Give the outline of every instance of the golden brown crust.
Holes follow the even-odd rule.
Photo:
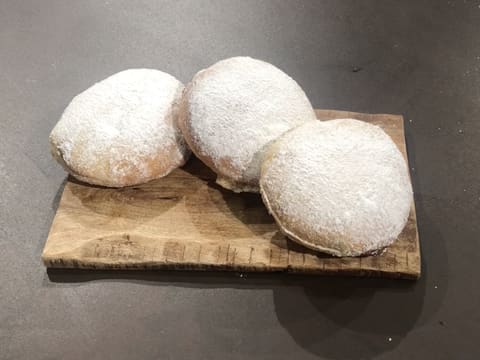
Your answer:
[[[96,167],[88,169],[83,169],[68,165],[65,161],[58,147],[57,148],[52,141],[51,146],[51,152],[55,159],[61,164],[63,168],[78,180],[92,184],[109,187],[122,187],[135,185],[143,183],[166,176],[172,171],[178,167],[183,166],[189,157],[178,157],[177,148],[172,145],[166,150],[159,153],[155,156],[144,160],[143,165],[151,176],[144,176],[141,171],[132,164],[125,161],[116,166],[117,169],[123,168],[125,175],[120,177],[116,177],[114,180],[110,180],[104,175],[109,173],[110,166],[107,161],[97,163]],[[175,162],[171,160],[177,158]]]

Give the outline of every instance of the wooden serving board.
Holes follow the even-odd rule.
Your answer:
[[[288,272],[333,275],[375,276],[417,279],[420,274],[420,251],[415,211],[413,206],[407,225],[397,241],[381,255],[356,258],[336,258],[316,253],[296,244],[282,235],[257,194],[237,194],[224,189],[215,184],[215,175],[196,158],[192,158],[184,167],[173,172],[168,177],[137,186],[118,189],[112,189],[92,186],[68,179],[42,255],[45,266],[55,268],[119,269],[161,269],[226,270],[263,272],[284,271]],[[323,120],[337,118],[353,117],[381,126],[392,138],[406,157],[406,150],[402,117],[395,115],[371,115],[337,111],[317,110],[318,118]]]

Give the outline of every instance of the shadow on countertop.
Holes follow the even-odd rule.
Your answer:
[[[272,289],[275,312],[279,323],[299,346],[313,354],[331,359],[368,359],[391,350],[400,344],[413,327],[431,321],[443,300],[447,287],[445,283],[441,288],[433,290],[434,286],[429,277],[430,270],[424,262],[422,278],[417,281],[365,278],[321,277],[276,273],[201,272],[183,271],[101,271],[48,269],[47,273],[49,281],[45,280],[44,286],[77,286],[85,282],[97,281],[147,283],[154,286],[172,286],[203,289],[207,288]],[[438,242],[435,250],[426,258],[439,257],[431,263],[440,264],[446,255],[442,240],[437,234],[429,234],[430,239],[435,235]],[[447,267],[434,271],[447,273]],[[427,224],[430,232],[433,225]]]

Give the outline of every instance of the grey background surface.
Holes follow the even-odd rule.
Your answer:
[[[0,359],[372,359],[479,359],[478,338],[480,331],[479,243],[480,167],[480,1],[472,1],[178,1],[5,1],[0,1],[0,347]],[[194,73],[220,59],[236,55],[248,55],[274,63],[300,82],[316,108],[404,114],[423,253],[423,276],[418,282],[261,275],[172,273],[47,272],[39,259],[56,207],[65,173],[50,157],[46,138],[71,98],[95,82],[129,67],[152,67],[168,72],[187,83]]]

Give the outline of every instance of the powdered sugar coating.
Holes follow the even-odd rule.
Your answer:
[[[113,75],[97,83],[74,98],[65,110],[61,118],[50,135],[50,140],[53,154],[66,169],[81,180],[100,185],[117,187],[136,184],[166,175],[175,168],[185,163],[189,155],[189,151],[176,124],[179,104],[184,86],[172,76],[161,71],[149,69],[130,69]]]
[[[180,125],[187,141],[195,154],[218,174],[217,182],[223,186],[238,191],[258,191],[258,184],[262,159],[267,144],[288,130],[309,120],[316,119],[314,111],[304,92],[293,79],[271,64],[247,57],[235,57],[218,62],[212,66],[196,74],[191,83],[187,86],[184,98],[182,114],[180,118]]]
[[[263,165],[260,186],[265,203],[287,235],[305,246],[339,256],[356,256],[384,248],[394,242],[406,224],[412,203],[413,195],[407,167],[404,158],[389,136],[380,127],[349,118],[322,122],[309,122],[287,133],[280,138],[269,148],[267,157]]]

